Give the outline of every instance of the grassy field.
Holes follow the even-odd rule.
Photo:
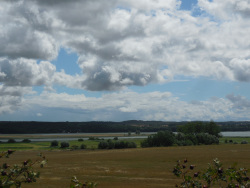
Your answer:
[[[51,142],[38,142],[24,143],[20,142],[14,143],[8,143],[4,142],[6,143],[0,143],[0,151],[4,151],[9,149],[16,150],[52,150],[59,149],[59,147],[57,148],[50,148]],[[86,140],[82,142],[80,142],[77,140],[68,141],[68,142],[70,145],[71,146],[76,146],[80,147],[82,143],[86,145],[88,149],[97,149],[99,144],[100,140]],[[140,142],[144,139],[124,139],[124,141],[125,141],[135,142],[139,148],[140,146]],[[59,141],[59,145],[60,147],[60,143]]]
[[[0,164],[6,162],[10,164],[19,164],[23,161],[29,158],[36,160],[38,152],[42,152],[48,160],[48,163],[44,169],[37,169],[41,172],[41,176],[37,183],[31,184],[24,184],[24,187],[36,187],[40,188],[47,187],[69,187],[71,176],[76,175],[80,181],[93,181],[99,183],[98,187],[110,187],[129,188],[173,187],[178,180],[172,173],[173,167],[178,159],[182,160],[186,158],[198,167],[196,171],[206,168],[208,163],[211,163],[214,158],[219,158],[227,168],[234,163],[238,163],[237,167],[243,167],[250,168],[250,144],[240,144],[244,140],[250,142],[250,138],[225,137],[220,139],[220,145],[202,146],[170,147],[148,148],[125,149],[115,150],[96,150],[99,140],[86,140],[82,142],[75,140],[69,141],[70,146],[74,145],[79,146],[83,144],[87,145],[88,150],[76,150],[53,148],[50,147],[50,142],[12,143],[0,143],[0,151],[11,149],[16,150],[15,154],[8,159],[2,158]],[[144,139],[128,139],[128,141],[136,142],[138,147],[140,147],[140,142]],[[225,143],[225,139],[230,140],[239,144]]]
[[[48,164],[42,169],[37,169],[41,172],[41,176],[37,183],[31,184],[24,184],[24,187],[48,187],[69,187],[71,176],[76,175],[80,181],[88,180],[98,182],[100,188],[112,187],[123,188],[134,187],[138,188],[163,187],[173,187],[178,180],[176,178],[172,173],[173,167],[178,159],[182,160],[186,158],[194,164],[197,165],[196,171],[203,169],[215,158],[219,158],[223,163],[225,167],[227,167],[236,162],[238,167],[243,167],[250,168],[250,144],[243,145],[241,144],[220,144],[222,145],[200,146],[172,147],[146,148],[111,150],[77,150],[73,151],[67,150],[44,150],[43,153],[48,159]],[[8,159],[1,159],[1,163],[6,162],[10,164],[20,163],[28,158],[36,159],[36,154],[40,151],[30,150],[28,151],[16,151],[14,155]]]
[[[4,151],[9,149],[16,150],[53,150],[57,148],[51,148],[50,146],[51,142],[38,142],[24,143],[20,142],[14,143],[9,143],[3,142],[1,143],[0,144],[0,151]],[[73,145],[80,147],[82,143],[86,145],[88,149],[97,149],[99,141],[101,140],[86,140],[82,142],[79,142],[77,139],[69,141],[70,146],[74,146]],[[250,143],[250,137],[222,137],[224,138],[220,138],[220,144],[225,144],[225,140],[228,140],[228,145],[229,143],[230,145],[229,140],[232,140],[234,144],[236,141],[239,145],[241,142],[242,141],[248,141],[246,142]],[[140,144],[143,139],[142,138],[136,139],[123,139],[124,141],[135,142],[137,145],[137,147],[140,147]],[[60,147],[60,143],[59,141],[59,145]]]
[[[235,142],[240,144],[242,141],[248,141],[246,142],[250,143],[250,137],[224,137],[220,138],[220,143],[225,143],[225,139],[226,140],[229,142],[231,139],[234,144]]]

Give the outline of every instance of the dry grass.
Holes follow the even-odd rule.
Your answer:
[[[41,176],[37,183],[31,184],[24,184],[24,187],[39,187],[43,188],[58,187],[63,188],[69,187],[71,177],[75,175],[82,181],[87,180],[94,181],[99,183],[98,187],[103,188],[107,187],[110,188],[114,187],[127,188],[173,187],[178,180],[173,176],[172,171],[174,165],[177,160],[186,158],[194,163],[197,167],[196,171],[200,168],[206,168],[208,163],[212,162],[213,158],[219,158],[223,163],[225,167],[227,167],[237,161],[239,167],[243,167],[250,168],[250,144],[244,145],[231,145],[196,146],[180,147],[173,147],[125,149],[123,150],[103,150],[49,151],[43,151],[48,160],[48,163],[44,169],[39,169]],[[10,163],[19,163],[27,159],[27,156],[34,159],[38,151],[17,151],[10,159],[2,159],[1,163],[6,160]]]

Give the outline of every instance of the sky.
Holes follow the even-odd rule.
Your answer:
[[[204,121],[250,121],[250,2],[246,0],[117,0],[76,0],[72,1],[64,0],[1,0],[0,5],[0,121],[115,121],[138,120],[181,121],[199,120]]]

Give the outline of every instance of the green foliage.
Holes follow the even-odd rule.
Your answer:
[[[72,150],[76,150],[79,149],[79,146],[75,145],[73,145],[71,146]]]
[[[114,142],[111,140],[106,141],[108,142],[108,148],[106,149],[114,149],[115,147],[115,143],[116,143],[118,142]]]
[[[148,138],[141,142],[141,147],[153,147],[168,146],[172,146],[175,142],[175,136],[172,132],[168,131],[159,131],[158,133],[154,135],[148,136]]]
[[[15,165],[11,166],[4,162],[0,168],[1,175],[0,173],[0,187],[5,188],[9,188],[13,186],[20,188],[23,182],[24,183],[31,183],[36,182],[36,179],[39,178],[40,173],[35,171],[34,170],[34,165],[38,165],[42,168],[47,162],[46,158],[41,154],[39,154],[39,157],[41,157],[41,160],[37,160],[33,162],[33,161],[29,159],[25,161],[23,161],[21,165]],[[15,152],[13,150],[9,150],[4,152],[0,153],[0,158],[6,157],[7,158],[12,154]]]
[[[207,133],[211,135],[213,135],[217,137],[220,137],[220,128],[215,122],[211,121],[209,123],[205,122],[190,122],[184,125],[178,127],[178,132],[181,132],[185,134],[192,134]]]
[[[32,141],[28,139],[23,139],[22,142],[25,143],[30,143]]]
[[[244,140],[245,141],[241,141],[241,144],[248,144],[248,142]]]
[[[13,122],[9,121],[8,122],[4,121],[0,122],[0,132],[3,134],[23,134],[46,133],[69,133],[67,132],[74,133],[80,132],[91,133],[96,133],[119,132],[127,132],[129,131],[134,132],[139,129],[142,132],[156,132],[160,130],[166,130],[170,128],[174,130],[171,131],[176,131],[175,127],[181,122],[173,122],[151,121],[143,121],[131,120],[133,121],[115,122],[109,122],[111,121],[105,122],[101,121],[83,122],[41,122],[27,121],[29,122],[21,121],[17,121]],[[164,126],[168,123],[168,127]],[[141,127],[134,126],[136,125]]]
[[[141,142],[141,147],[154,147],[167,146],[171,146],[175,144],[179,146],[183,146],[196,145],[203,144],[208,145],[215,144],[219,144],[219,138],[214,135],[211,135],[207,133],[201,133],[193,134],[191,133],[185,134],[181,132],[176,134],[176,135],[169,131],[161,131],[157,133],[157,134],[149,136],[148,138]]]
[[[55,141],[52,141],[50,147],[58,147],[59,144],[57,140],[53,140]]]
[[[104,140],[97,137],[91,136],[90,136],[88,140]]]
[[[81,144],[80,149],[87,149],[87,146],[85,144]]]
[[[199,145],[200,144],[210,145],[213,144],[219,144],[219,138],[214,135],[209,134],[205,133],[200,133],[196,135],[196,137]]]
[[[67,142],[61,142],[60,147],[63,148],[68,148],[69,147],[69,143]]]
[[[97,187],[97,183],[93,182],[89,182],[87,181],[83,183],[78,180],[76,176],[73,176],[71,180],[70,188],[92,188]]]
[[[132,121],[116,122],[104,122],[100,121],[96,122],[36,122],[32,121],[28,122],[22,121],[17,121],[13,122],[9,121],[4,121],[0,122],[0,132],[3,134],[23,134],[46,133],[60,133],[64,132],[65,133],[69,132],[73,133],[82,132],[91,133],[96,132],[94,133],[117,132],[126,132],[130,131],[135,132],[137,129],[141,132],[157,132],[163,130],[170,130],[174,132],[177,132],[176,126],[186,124],[185,122],[175,122],[153,121],[144,121],[130,120]],[[250,131],[250,121],[232,122],[218,122],[221,128],[221,131]]]
[[[11,139],[8,140],[7,143],[16,143],[16,140],[11,138]]]
[[[219,144],[219,138],[213,135],[207,134],[207,133],[189,134],[186,135],[182,133],[178,133],[176,136],[176,144],[180,146],[196,145],[205,144],[203,145]]]
[[[107,149],[108,147],[108,142],[106,141],[101,141],[98,145],[98,149]]]
[[[208,164],[208,168],[204,171],[196,171],[196,166],[192,164],[188,166],[188,162],[186,158],[181,164],[181,161],[177,161],[177,163],[174,168],[173,172],[175,176],[179,177],[183,180],[180,184],[175,187],[191,188],[195,187],[200,188],[214,187],[215,186],[231,188],[241,187],[242,188],[246,188],[250,187],[250,180],[248,176],[247,175],[248,169],[242,168],[236,168],[235,166],[231,167],[225,169],[222,165],[218,159],[214,159],[212,164]]]
[[[77,140],[80,142],[82,142],[85,141],[81,138]]]
[[[118,149],[131,148],[135,148],[137,147],[136,143],[132,142],[124,141],[116,141],[109,140],[105,141],[101,141],[98,146],[98,149]]]

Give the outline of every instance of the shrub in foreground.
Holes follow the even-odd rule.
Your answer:
[[[204,171],[197,171],[195,165],[191,163],[189,165],[187,159],[184,159],[184,162],[178,161],[174,168],[173,172],[175,176],[180,177],[183,181],[178,185],[175,186],[177,187],[190,188],[204,188],[213,187],[220,186],[218,187],[237,188],[237,187],[244,188],[249,188],[250,186],[250,180],[247,174],[249,170],[244,168],[236,168],[236,166],[232,166],[228,168],[224,168],[221,163],[218,159],[214,159],[212,164],[208,164],[208,168]]]
[[[83,183],[78,180],[76,176],[73,176],[71,180],[70,187],[71,188],[93,188],[97,186],[97,183],[93,182],[91,182],[87,181]]]
[[[0,187],[3,188],[8,188],[14,186],[20,188],[23,183],[31,183],[36,182],[36,179],[39,178],[40,173],[35,171],[34,168],[35,165],[39,165],[41,168],[45,165],[47,161],[44,156],[40,154],[41,160],[39,160],[33,161],[29,159],[25,161],[24,161],[19,165],[15,165],[11,166],[7,163],[6,162],[1,165],[0,170]],[[4,152],[0,153],[0,157],[2,160],[5,156],[7,159],[10,155],[14,153],[14,151],[13,150],[9,150]]]

